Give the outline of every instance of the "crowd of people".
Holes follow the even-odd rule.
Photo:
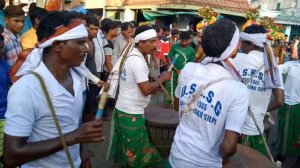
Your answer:
[[[4,8],[3,0],[0,0],[5,22],[0,28],[0,49],[1,53],[0,66],[0,112],[1,144],[0,154],[2,163],[7,167],[15,167],[20,166],[25,168],[42,167],[90,167],[91,165],[84,143],[101,143],[104,139],[103,122],[111,120],[111,132],[107,154],[107,158],[115,161],[117,166],[137,168],[156,167],[190,168],[203,167],[220,167],[229,163],[229,158],[236,153],[238,143],[249,147],[270,158],[263,133],[266,113],[279,109],[278,120],[278,155],[275,159],[290,163],[295,167],[300,167],[300,131],[298,122],[300,106],[300,88],[298,84],[300,72],[299,55],[299,36],[288,42],[282,40],[268,41],[265,27],[257,25],[250,25],[241,32],[231,20],[223,18],[199,31],[192,30],[182,31],[176,28],[162,27],[155,25],[138,26],[136,22],[118,22],[107,18],[101,19],[98,13],[90,12],[86,14],[64,11],[49,12],[33,5],[26,16],[21,6],[10,5]],[[148,106],[152,93],[164,91],[164,107],[176,110],[180,119],[168,160],[164,160],[161,155],[149,139],[145,123],[144,109]],[[100,90],[106,83],[110,84],[109,92],[115,90],[106,104],[102,119],[95,119],[98,108]],[[25,22],[30,22],[32,27],[23,33]],[[286,77],[285,85],[282,78],[283,73]]]

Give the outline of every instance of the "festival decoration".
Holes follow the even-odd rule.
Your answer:
[[[260,14],[258,6],[257,8],[253,8],[249,9],[246,13],[246,19],[248,20],[257,21],[258,18],[259,20]]]
[[[280,25],[275,23],[275,18],[271,18],[266,16],[260,19],[260,25],[261,25],[266,28],[267,32],[267,35],[268,39],[272,41],[273,40],[284,40],[284,36],[283,32],[285,28],[284,26]]]
[[[198,31],[199,31],[206,27],[207,26],[211,24],[212,24],[217,21],[217,19],[218,13],[213,10],[212,8],[207,6],[208,7],[204,7],[198,10],[198,15],[202,18],[204,19],[196,25],[197,32]]]
[[[247,27],[254,24],[261,25],[267,30],[267,36],[269,40],[284,39],[284,35],[283,32],[285,28],[284,26],[280,25],[275,23],[275,18],[271,18],[266,16],[260,18],[259,8],[251,8],[253,9],[249,9],[246,13],[246,17],[247,21],[242,27],[243,30]]]
[[[249,9],[246,13],[246,17],[247,21],[242,27],[242,31],[243,30],[247,27],[254,24],[258,24],[257,20],[258,20],[260,16],[259,9],[257,8],[253,8]]]

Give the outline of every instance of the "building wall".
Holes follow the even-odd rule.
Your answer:
[[[294,7],[294,0],[284,0],[286,1],[282,1],[281,4],[281,9],[290,9]]]
[[[108,10],[110,11],[106,11],[105,16],[105,18],[108,18],[116,21],[118,20],[123,22],[124,20],[124,11],[122,10]]]
[[[275,10],[283,10],[292,9],[296,7],[300,9],[300,0],[251,0],[250,3],[251,3],[251,7],[255,7],[260,6],[262,11]]]

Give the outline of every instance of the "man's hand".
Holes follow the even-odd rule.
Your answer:
[[[94,120],[94,121],[83,123],[80,127],[69,134],[66,134],[65,137],[67,142],[71,142],[71,144],[75,144],[78,143],[82,144],[89,143],[97,143],[102,141],[106,138],[103,135],[103,128],[102,121],[100,120]]]
[[[105,82],[101,80],[99,80],[97,84],[96,82],[96,86],[100,88],[104,85]]]
[[[170,72],[163,72],[160,77],[161,78],[163,82],[170,80],[172,76],[172,73]]]
[[[80,168],[92,168],[91,163],[90,157],[91,157],[88,151],[87,146],[81,145],[81,150],[80,154],[82,162]]]
[[[61,141],[59,137],[54,138],[35,142],[27,142],[28,137],[21,137],[13,136],[6,134],[4,136],[4,152],[3,159],[4,167],[16,167],[25,163],[45,157],[64,149],[63,148]],[[69,146],[80,143],[95,143],[100,142],[104,140],[103,132],[103,128],[101,120],[96,120],[89,122],[85,123],[79,128],[71,132],[64,135],[66,144]]]
[[[238,140],[239,136],[239,133],[233,131],[227,130],[225,130],[225,133],[223,141],[220,146],[220,152],[221,156],[226,163],[226,159],[227,159],[236,153]]]

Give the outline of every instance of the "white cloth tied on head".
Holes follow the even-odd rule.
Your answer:
[[[243,41],[249,41],[253,43],[255,45],[259,47],[264,48],[264,43],[268,42],[267,41],[267,35],[263,33],[247,34],[249,33],[241,32],[240,35],[240,39]]]
[[[235,68],[228,65],[224,61],[233,56],[233,53],[237,51],[237,49],[239,42],[239,34],[240,36],[239,30],[236,26],[235,28],[235,31],[231,41],[230,42],[228,46],[225,50],[221,55],[221,56],[217,58],[217,57],[206,56],[202,62],[200,63],[205,64],[206,64],[214,62],[219,62],[219,61],[223,64],[224,68],[226,68],[231,74],[234,78],[235,79],[241,81],[241,79],[240,75],[236,72]]]
[[[136,42],[137,44],[138,42],[148,40],[152,38],[157,37],[157,34],[155,30],[153,29],[149,29],[137,35],[136,36],[133,40],[131,40],[123,50],[117,62],[114,66],[108,78],[110,81],[110,86],[108,91],[108,95],[112,98],[113,98],[116,96],[116,92],[119,84],[120,71],[120,67],[124,66],[120,64],[122,64],[126,61],[122,59],[126,59],[130,54],[132,51]],[[100,95],[103,91],[103,87],[100,92]]]
[[[267,89],[280,88],[282,83],[278,66],[277,62],[273,53],[273,50],[270,44],[268,43],[267,38],[267,34],[263,33],[258,33],[250,34],[243,32],[242,32],[240,36],[240,39],[243,41],[247,41],[253,43],[254,45],[264,49],[264,87]],[[268,47],[270,55],[268,55],[266,47]]]
[[[38,46],[33,49],[26,58],[25,62],[23,63],[16,74],[16,76],[21,76],[29,73],[33,71],[39,65],[42,60],[43,52],[44,48],[51,46],[56,41],[63,41],[75,39],[84,38],[88,36],[88,32],[83,24],[80,24],[75,27],[65,32],[64,33],[49,39],[43,42],[38,44]],[[90,73],[90,71],[86,68],[84,64],[83,63],[79,66],[74,68],[77,72],[86,77],[89,77]]]
[[[136,36],[134,39],[134,43],[138,43],[138,42],[147,40],[152,38],[157,37],[157,34],[155,30],[154,29],[150,29],[145,31],[137,35]]]
[[[207,64],[213,62],[217,62],[222,61],[229,58],[236,49],[238,45],[239,41],[239,30],[236,26],[235,28],[236,28],[233,36],[231,41],[230,42],[228,46],[218,59],[217,57],[206,56],[202,62],[200,63],[204,64]]]

